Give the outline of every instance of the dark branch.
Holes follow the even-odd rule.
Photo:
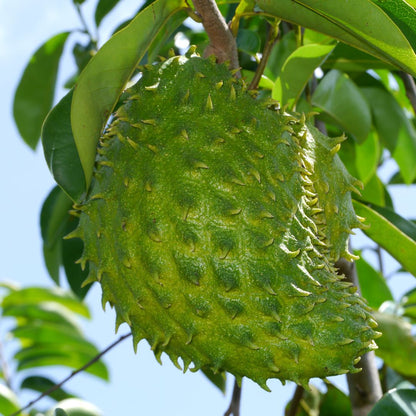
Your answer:
[[[9,416],[16,416],[25,410],[31,407],[43,398],[49,395],[60,388],[68,381],[78,374],[85,370],[100,359],[104,355],[113,348],[124,340],[133,334],[129,333],[119,337],[119,339],[114,342],[83,366],[78,369],[74,371],[67,377],[59,383],[53,386],[44,392],[36,398],[20,409]]]
[[[210,40],[210,44],[207,48],[204,54],[206,56],[215,55],[219,63],[230,61],[230,69],[238,69],[239,67],[237,48],[235,39],[224,18],[221,14],[215,1],[216,0],[193,0],[196,11],[201,17],[204,28],[207,33]]]
[[[416,113],[416,87],[414,79],[411,75],[402,71],[399,71],[398,74],[402,80],[404,84],[406,92],[406,94],[413,108],[415,115]]]
[[[224,412],[224,416],[231,416],[231,415],[235,416],[239,416],[240,414],[241,389],[241,388],[238,384],[237,379],[234,384],[234,387],[231,401],[229,407],[225,413]]]
[[[303,387],[299,385],[297,385],[292,399],[290,405],[290,406],[285,416],[295,416],[298,412],[299,406],[302,399],[305,391]]]

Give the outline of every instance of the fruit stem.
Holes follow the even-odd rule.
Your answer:
[[[204,53],[204,56],[216,55],[219,64],[228,61],[229,61],[231,70],[239,68],[239,64],[236,41],[231,31],[224,18],[219,10],[215,0],[193,0],[196,11],[201,17],[204,28],[208,35],[210,42]],[[235,76],[239,76],[238,72]]]
[[[240,414],[241,389],[241,386],[239,386],[237,380],[235,380],[233,392],[231,401],[229,407],[225,413],[224,412],[224,416],[231,416],[231,415],[235,416],[239,416]]]

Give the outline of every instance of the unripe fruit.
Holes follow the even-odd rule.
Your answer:
[[[249,377],[267,389],[266,379],[292,380],[305,386],[308,379],[358,371],[354,366],[362,354],[375,347],[373,340],[376,334],[368,307],[352,286],[337,275],[333,263],[341,256],[350,257],[345,245],[352,227],[361,227],[352,207],[350,194],[357,182],[347,172],[336,154],[340,140],[325,137],[312,127],[306,125],[304,117],[281,113],[267,100],[254,100],[246,90],[243,82],[235,79],[225,66],[197,57],[174,57],[163,63],[146,69],[138,83],[126,92],[126,101],[118,110],[100,142],[93,181],[88,198],[78,207],[81,211],[80,226],[71,236],[83,238],[85,248],[81,263],[89,262],[90,274],[87,282],[100,281],[103,291],[103,304],[109,302],[117,311],[117,325],[126,322],[131,326],[135,344],[146,338],[158,358],[165,351],[175,364],[180,356],[186,369],[193,362],[193,369],[208,368],[214,371],[228,371],[238,378]]]

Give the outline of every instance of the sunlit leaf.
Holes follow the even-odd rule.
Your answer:
[[[70,398],[62,401],[56,404],[52,409],[47,412],[45,416],[102,416],[102,412],[95,406],[90,403],[80,399],[76,398]]]
[[[272,97],[280,102],[283,106],[287,105],[292,109],[313,73],[315,69],[321,65],[332,51],[336,45],[308,44],[297,49],[288,57],[283,65],[280,75],[277,79],[273,90]]]
[[[7,416],[17,411],[20,407],[17,397],[14,392],[4,385],[0,383],[0,414]]]
[[[18,85],[14,98],[13,109],[14,118],[20,134],[24,140],[31,148],[35,149],[40,137],[41,129],[42,124],[53,103],[58,67],[65,42],[68,38],[69,32],[63,32],[53,37],[46,42],[34,53],[29,62]]]
[[[320,108],[328,114],[344,129],[351,133],[360,142],[364,141],[367,137],[371,128],[371,116],[370,109],[366,100],[359,89],[347,75],[337,70],[331,70],[321,81],[315,91],[312,98],[312,103]]]
[[[398,164],[403,177],[406,183],[410,184],[416,178],[416,130],[394,97],[387,91],[381,88],[369,87],[361,88],[362,92],[367,99],[370,105],[375,127],[380,138],[391,153]]]
[[[416,390],[412,389],[393,389],[388,392],[377,402],[368,415],[369,416],[414,416],[416,413]]]
[[[51,111],[48,115],[43,126],[41,135],[45,158],[49,168],[55,180],[70,197],[75,201],[79,200],[86,188],[85,176],[84,175],[72,132],[70,116],[72,97],[73,91],[71,90]]]
[[[367,138],[361,143],[356,143],[355,146],[356,159],[355,160],[357,170],[359,175],[359,179],[365,184],[367,183],[376,172],[378,165],[380,157],[381,150],[379,141],[377,136],[374,132],[370,132]]]
[[[16,353],[14,357],[17,362],[17,369],[21,370],[49,366],[60,366],[69,367],[73,369],[77,369],[85,365],[94,359],[99,351],[93,351],[90,347],[80,348],[76,348],[72,345],[67,345],[60,343],[51,345],[36,345],[32,347],[23,348]],[[97,361],[83,371],[96,376],[105,380],[108,380],[108,372],[106,367],[101,361]]]
[[[401,374],[409,376],[416,376],[416,341],[411,332],[411,325],[401,317],[387,313],[375,312],[374,316],[378,324],[378,331],[384,334],[376,340],[378,347],[376,354],[386,362],[386,364]]]
[[[81,74],[76,85],[72,102],[71,117],[72,130],[86,181],[86,188],[90,184],[96,152],[97,141],[122,91],[144,54],[160,31],[173,15],[187,8],[186,0],[157,0],[137,15],[128,26],[115,34],[95,55]],[[183,18],[187,17],[185,12]]]
[[[266,65],[265,71],[265,75],[271,79],[275,79],[280,73],[282,67],[284,63],[291,53],[295,51],[297,47],[296,37],[294,31],[291,31],[284,35],[278,40],[273,48]]]
[[[375,173],[367,182],[364,186],[364,189],[361,191],[362,199],[368,203],[375,204],[375,205],[384,206],[386,202],[386,198],[384,185],[378,176]]]
[[[407,72],[416,75],[416,56],[408,40],[392,18],[373,2],[369,0],[350,0],[346,2],[338,2],[323,0],[282,0],[278,1],[262,0],[257,0],[257,4],[265,11],[275,16],[296,24],[313,29],[331,36],[388,62],[392,63]]]
[[[353,201],[354,209],[359,216],[366,218],[366,224],[370,226],[364,231],[368,236],[382,247],[394,257],[409,272],[416,276],[416,256],[413,255],[416,251],[416,241],[412,239],[387,218],[369,206],[357,201]]]
[[[70,292],[57,287],[51,288],[33,287],[30,287],[12,292],[2,299],[2,308],[5,309],[15,306],[28,305],[34,305],[46,302],[53,302],[63,306],[68,309],[85,317],[89,317],[89,308]]]
[[[95,22],[97,26],[98,27],[105,16],[117,5],[120,0],[99,0],[96,7],[95,14]]]
[[[328,383],[327,388],[327,392],[323,395],[320,406],[319,412],[319,416],[351,416],[351,402],[348,396],[340,390],[334,386]]]
[[[375,309],[378,309],[382,303],[388,300],[393,300],[393,297],[384,277],[367,262],[361,256],[360,259],[355,262],[362,295],[368,302],[369,306]]]

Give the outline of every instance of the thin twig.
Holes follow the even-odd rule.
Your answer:
[[[303,397],[305,391],[303,387],[299,385],[297,385],[289,408],[286,414],[286,416],[296,416],[297,413],[299,408],[300,403]]]
[[[249,90],[253,90],[257,88],[262,76],[266,66],[269,57],[275,43],[277,39],[278,31],[278,25],[270,26],[269,29],[268,35],[264,49],[262,55],[262,57],[257,67],[256,71],[252,80],[249,87]]]
[[[84,33],[85,33],[89,36],[90,40],[92,43],[96,44],[96,40],[93,36],[89,29],[82,12],[80,4],[76,3],[75,2],[75,7],[80,20],[83,27]]]
[[[132,333],[128,333],[119,337],[119,339],[114,342],[102,351],[87,363],[85,365],[74,371],[67,377],[59,383],[53,386],[44,392],[36,398],[20,409],[9,416],[16,416],[25,410],[31,407],[43,398],[49,395],[58,389],[62,387],[65,383],[71,379],[76,375],[80,373],[89,367],[100,359],[104,355],[113,348],[124,340],[132,335]]]
[[[231,401],[229,407],[225,413],[224,412],[224,416],[228,416],[232,415],[235,416],[239,416],[240,414],[241,391],[241,386],[239,386],[237,380],[235,380],[233,392]]]
[[[406,94],[411,104],[415,114],[416,114],[416,86],[414,78],[409,74],[399,70],[398,74],[402,80],[404,84],[406,92]]]
[[[215,55],[219,63],[230,61],[230,69],[239,69],[238,55],[236,41],[224,18],[219,10],[215,0],[193,0],[196,11],[201,17],[204,28],[210,40],[210,44],[205,51],[205,56]]]

